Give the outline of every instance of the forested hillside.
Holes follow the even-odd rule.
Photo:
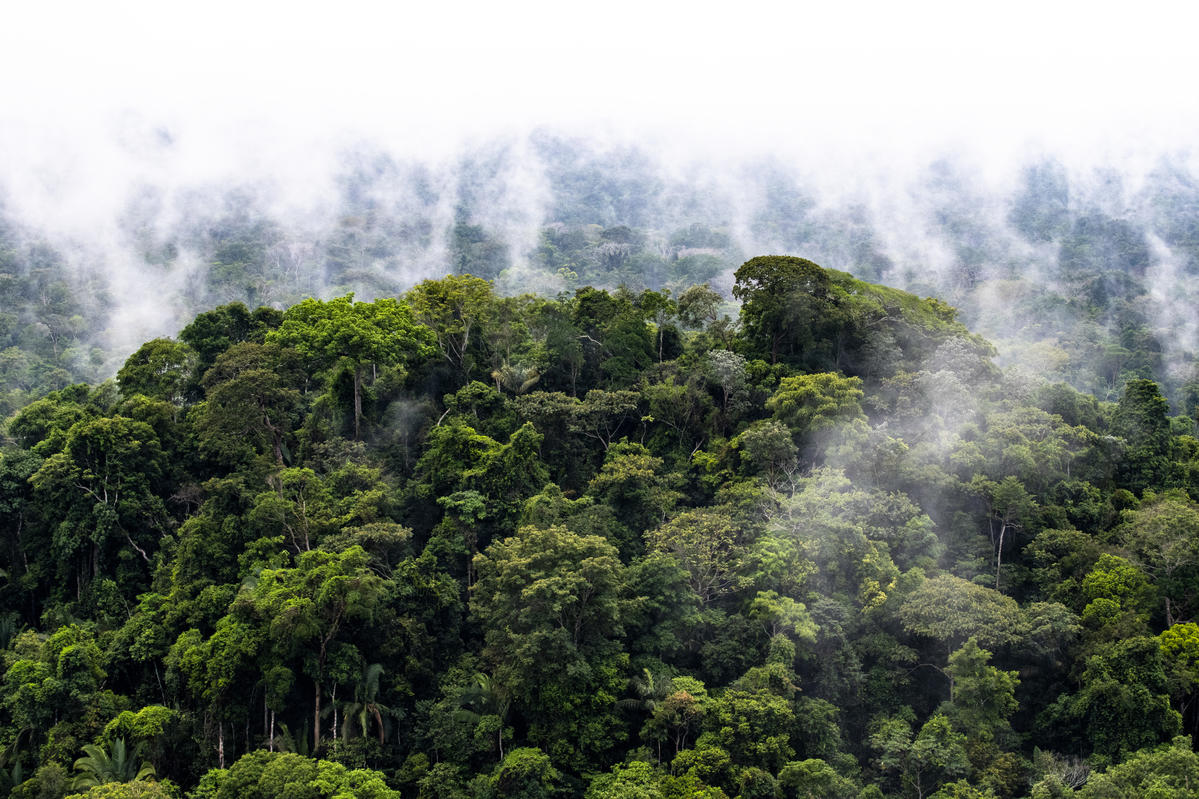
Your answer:
[[[4,790],[17,797],[684,797],[1016,797],[1199,796],[1199,759],[1191,745],[1199,724],[1199,444],[1189,406],[1168,404],[1151,347],[1129,338],[1107,402],[1062,382],[1058,373],[999,367],[994,346],[968,329],[948,303],[873,284],[794,256],[756,256],[737,267],[727,295],[702,282],[722,267],[677,267],[683,259],[733,257],[718,230],[689,226],[672,278],[648,287],[594,289],[579,252],[625,278],[653,274],[634,228],[575,228],[566,222],[541,234],[545,266],[574,276],[558,295],[508,294],[468,272],[489,250],[462,230],[460,271],[366,303],[350,295],[277,307],[227,303],[199,313],[173,337],[146,341],[108,381],[46,389],[49,370],[101,368],[65,327],[52,326],[53,287],[28,270],[11,284],[51,333],[27,341],[31,324],[9,325],[32,381],[11,386],[0,463],[0,643],[3,647],[0,722]],[[84,320],[106,301],[101,294],[57,313]],[[1078,274],[1108,269],[1093,249]],[[29,264],[39,249],[8,244]],[[1020,224],[1050,224],[1040,211]]]

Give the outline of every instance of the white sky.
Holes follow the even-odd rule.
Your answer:
[[[168,121],[174,131],[228,142],[320,140],[347,129],[433,150],[456,138],[545,123],[677,137],[711,147],[904,147],[932,139],[990,147],[1032,141],[1104,140],[1111,134],[1189,139],[1199,119],[1199,50],[1194,43],[1199,4],[1071,2],[721,2],[440,2],[68,2],[12,0],[0,6],[0,124],[34,138],[95,136],[128,118]]]

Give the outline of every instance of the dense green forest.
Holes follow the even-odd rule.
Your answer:
[[[466,225],[454,235],[457,273],[367,302],[348,295],[272,307],[261,294],[204,309],[173,337],[149,340],[123,362],[114,380],[71,383],[90,368],[101,378],[105,354],[87,351],[84,331],[110,298],[56,289],[54,255],[8,228],[2,251],[9,302],[4,443],[0,456],[0,643],[4,660],[0,704],[3,790],[16,797],[743,797],[1020,797],[1199,796],[1199,625],[1199,442],[1184,380],[1164,381],[1159,347],[1138,336],[1136,291],[1087,298],[1097,347],[1125,343],[1117,365],[1041,374],[998,365],[995,346],[963,324],[952,305],[868,282],[798,257],[756,256],[736,267],[727,296],[710,285],[736,251],[717,229],[696,224],[679,231],[699,254],[656,258],[676,270],[647,287],[628,277],[652,274],[645,229],[564,222],[543,230],[539,259],[574,282],[555,295],[506,293],[470,271],[496,253]],[[1033,232],[1053,223],[1074,287],[1136,272],[1108,261],[1095,242],[1124,240],[1112,224],[1040,212],[1019,217]],[[214,285],[226,291],[251,262],[237,261]],[[591,267],[630,287],[592,288]]]

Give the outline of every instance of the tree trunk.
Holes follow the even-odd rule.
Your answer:
[[[223,722],[218,722],[218,747],[217,745],[219,767],[224,769],[225,765],[223,732]]]
[[[360,435],[361,397],[361,385],[360,366],[355,363],[353,374],[354,402],[354,439],[359,441]]]
[[[996,592],[1000,589],[1000,571],[1002,556],[1002,549],[1007,526],[1007,522],[1002,522],[999,534],[997,553],[997,561],[995,587]]]
[[[313,756],[316,757],[319,748],[321,737],[320,719],[321,701],[321,686],[318,680],[314,679],[315,691],[314,709]]]
[[[282,449],[282,443],[279,431],[272,426],[270,429],[272,435],[272,439],[274,454],[276,458],[277,464],[281,467],[285,465]]]

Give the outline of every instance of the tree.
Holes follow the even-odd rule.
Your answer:
[[[539,456],[539,450],[543,437],[530,423],[526,423],[512,433],[507,444],[482,452],[475,466],[463,472],[464,485],[486,499],[488,507],[487,517],[496,521],[498,529],[506,533],[514,531],[525,500],[537,493],[549,482],[549,475]]]
[[[359,439],[362,410],[362,385],[366,365],[386,366],[411,364],[426,357],[432,352],[431,331],[417,323],[408,305],[391,298],[379,299],[372,303],[354,302],[352,294],[326,302],[309,298],[287,310],[280,327],[270,335],[270,340],[295,349],[313,362],[317,370],[325,371],[332,385],[337,369],[344,367],[350,371],[353,385],[353,402],[354,438]]]
[[[295,568],[263,569],[251,590],[238,599],[233,609],[255,618],[269,630],[269,638],[280,662],[300,658],[313,684],[313,752],[319,750],[322,739],[321,726],[322,690],[330,653],[343,625],[353,621],[369,619],[377,613],[387,591],[385,582],[369,568],[369,555],[359,547],[354,546],[340,553],[331,553],[319,550],[301,552]]]
[[[746,543],[743,527],[730,512],[717,508],[705,508],[685,511],[646,535],[648,545],[657,550],[671,553],[687,571],[691,588],[704,604],[739,587],[746,580],[743,574]]]
[[[1045,710],[1041,723],[1089,744],[1096,755],[1114,760],[1140,749],[1167,741],[1180,732],[1181,720],[1178,713],[1170,707],[1168,688],[1161,650],[1155,638],[1135,637],[1102,645],[1087,660],[1081,676],[1079,691],[1061,697]]]
[[[1164,598],[1165,625],[1173,625],[1179,618],[1185,618],[1194,607],[1199,586],[1199,506],[1180,492],[1168,492],[1160,495],[1148,496],[1138,508],[1126,511],[1118,532],[1120,539],[1147,569]]]
[[[705,328],[723,344],[728,343],[724,340],[727,330],[721,328],[720,306],[726,301],[724,297],[706,283],[699,285],[693,285],[684,290],[678,297],[678,315],[683,324],[692,328]],[[723,317],[723,321],[727,324],[727,317]]]
[[[1127,450],[1118,467],[1122,486],[1138,493],[1148,487],[1164,485],[1168,476],[1171,440],[1168,418],[1168,404],[1154,381],[1134,378],[1126,383],[1112,419],[1112,431],[1127,442]]]
[[[713,735],[714,743],[730,755],[734,763],[743,766],[754,766],[775,773],[796,754],[790,741],[795,722],[794,710],[784,698],[764,692],[728,689],[708,703],[704,716],[704,728]]]
[[[178,338],[196,354],[195,375],[198,381],[219,355],[235,344],[246,341],[261,342],[268,331],[278,326],[280,313],[269,308],[260,308],[252,313],[242,302],[235,302],[198,314],[180,333]]]
[[[721,410],[726,418],[725,423],[727,428],[729,414],[734,406],[734,402],[743,400],[748,388],[747,382],[745,358],[728,350],[711,350],[706,357],[705,372],[708,379],[720,387],[722,394]]]
[[[932,522],[905,495],[855,489],[843,471],[822,467],[799,481],[794,495],[779,499],[779,507],[753,548],[753,557],[759,565],[758,586],[794,596],[798,586],[808,577],[828,595],[853,596],[862,608],[882,604],[893,591],[900,573],[897,562],[908,568],[917,565],[931,565],[929,559],[938,553],[940,544],[932,530]]]
[[[788,426],[796,437],[805,438],[845,423],[865,420],[860,403],[863,396],[861,379],[854,377],[843,377],[834,373],[820,373],[782,378],[777,389],[765,404],[774,417]]]
[[[1015,477],[1009,476],[997,483],[976,475],[970,485],[970,490],[982,497],[987,506],[992,540],[996,547],[996,568],[995,589],[999,590],[1004,541],[1008,532],[1025,528],[1035,520],[1035,515],[1039,505]]]
[[[1153,597],[1153,589],[1146,575],[1131,562],[1118,556],[1104,553],[1100,556],[1094,567],[1082,580],[1081,592],[1086,603],[1082,613],[1083,622],[1094,628],[1110,627],[1121,638],[1128,632],[1112,625],[1127,618],[1138,631],[1148,619],[1148,613]]]
[[[762,622],[768,635],[772,638],[779,635],[787,636],[794,643],[815,643],[817,628],[805,605],[785,596],[780,596],[776,591],[764,591],[758,593],[751,602],[747,615]]]
[[[1199,685],[1199,625],[1191,622],[1173,624],[1158,636],[1168,680],[1170,694],[1179,702],[1179,712],[1185,722],[1193,721],[1195,717],[1194,699]]]
[[[505,758],[503,740],[511,735],[512,731],[510,727],[505,727],[511,704],[511,699],[506,689],[489,675],[476,672],[465,688],[455,699],[460,708],[455,717],[464,718],[474,725],[474,739],[487,738],[489,748],[491,735],[494,734],[495,752],[501,761]]]
[[[876,722],[869,739],[870,746],[879,752],[878,763],[883,770],[897,774],[902,785],[912,790],[919,799],[933,792],[945,781],[968,774],[970,766],[965,750],[966,736],[953,730],[950,720],[945,715],[935,714],[926,721],[913,739],[911,724],[901,717],[886,718]]]
[[[147,424],[119,416],[77,422],[68,432],[62,450],[53,455],[29,478],[37,496],[55,508],[59,522],[53,536],[54,551],[61,560],[60,569],[74,564],[77,597],[88,580],[101,574],[103,559],[113,540],[121,540],[148,566],[158,538],[169,529],[165,509],[157,490],[165,467],[165,457],[154,432]]]
[[[433,331],[438,349],[448,364],[459,373],[464,384],[469,377],[476,359],[475,351],[485,342],[484,333],[494,311],[495,298],[489,281],[469,274],[447,275],[439,280],[425,280],[413,287],[406,297],[417,320]]]
[[[659,762],[661,762],[661,743],[668,741],[673,744],[673,756],[688,747],[688,741],[700,731],[710,700],[704,684],[695,678],[679,676],[666,681],[660,676],[653,681],[662,685],[664,696],[651,704],[649,717],[641,729],[641,739],[657,743]],[[653,673],[647,671],[651,678]]]
[[[109,750],[90,744],[83,747],[85,754],[74,762],[74,769],[79,773],[72,782],[72,788],[76,790],[90,788],[108,782],[128,782],[146,780],[156,776],[154,767],[145,761],[138,765],[143,747],[140,743],[131,752],[127,750],[124,738],[118,738],[113,741]]]
[[[195,353],[186,344],[158,337],[144,344],[128,359],[116,375],[123,395],[127,397],[140,394],[178,405],[183,403],[188,381],[192,374],[196,359]]]
[[[259,750],[245,755],[227,769],[212,770],[203,777],[195,793],[208,799],[282,799],[286,797],[311,797],[315,799],[350,797],[357,799],[400,799],[401,793],[389,788],[383,774],[369,769],[350,769],[339,763],[307,758],[295,753],[270,752]]]
[[[755,351],[768,357],[772,363],[802,360],[806,366],[826,362],[831,353],[821,351],[826,331],[836,322],[828,274],[814,263],[805,259],[787,256],[760,256],[747,261],[735,272],[734,297],[742,302],[741,319],[746,339]]]
[[[853,781],[841,775],[824,760],[812,758],[802,761],[794,761],[787,763],[779,773],[779,782],[787,799],[856,799],[859,794],[859,788]]]
[[[78,625],[67,623],[46,637],[30,631],[22,632],[10,642],[11,653],[3,679],[2,703],[17,730],[26,730],[36,740],[53,732],[70,735],[72,726],[60,726],[60,721],[69,720],[82,727],[89,712],[103,700],[102,687],[110,675],[104,667],[105,658],[93,632]]]
[[[671,486],[670,475],[663,475],[663,460],[652,455],[648,449],[640,444],[618,443],[608,449],[603,465],[587,487],[587,495],[611,508],[617,520],[629,533],[617,532],[617,543],[626,561],[642,551],[642,533],[664,521],[681,496]]]
[[[672,376],[665,381],[643,385],[642,394],[652,422],[664,425],[676,434],[681,451],[694,452],[710,433],[705,429],[705,420],[712,408],[712,400],[703,386],[692,378],[681,384],[676,377]]]
[[[359,735],[364,736],[368,735],[372,722],[376,730],[379,743],[383,745],[386,729],[384,714],[390,712],[389,708],[379,702],[380,678],[385,668],[379,663],[373,663],[364,666],[359,680],[355,685],[353,701],[345,705],[345,715],[347,722],[342,730],[345,738],[352,736],[353,722],[357,723]]]
[[[178,788],[167,780],[162,782],[143,780],[128,782],[109,782],[94,786],[83,793],[69,794],[65,799],[176,799],[178,795]]]
[[[256,445],[260,449],[269,449],[278,465],[283,466],[290,458],[287,442],[301,406],[301,393],[294,387],[300,383],[298,353],[277,346],[246,342],[234,345],[217,357],[201,381],[207,398],[199,413],[196,427],[201,436],[200,447],[221,455],[224,460],[236,462],[236,458],[247,445]]]
[[[1015,691],[1020,682],[1015,671],[1004,671],[988,664],[992,654],[980,647],[972,637],[963,647],[951,654],[945,671],[951,682],[951,700],[940,709],[950,718],[955,730],[964,734],[968,740],[967,751],[972,764],[978,774],[1001,771],[1005,756],[1003,751],[1012,749],[1017,741],[1008,720],[1018,708]]]
[[[905,598],[897,613],[906,631],[943,641],[950,652],[962,645],[968,637],[975,637],[979,645],[991,647],[1001,646],[1015,640],[1019,627],[1019,608],[1014,600],[996,591],[948,574],[943,574],[924,581]]]
[[[560,772],[552,765],[551,760],[543,751],[530,747],[523,747],[511,751],[495,769],[488,779],[489,796],[498,799],[551,799],[566,795]]]
[[[638,399],[637,392],[627,390],[607,391],[594,389],[588,392],[581,405],[575,406],[574,417],[571,423],[571,431],[596,440],[608,451],[622,432],[627,432],[627,423],[635,417]]]
[[[1080,799],[1106,799],[1110,797],[1136,796],[1146,799],[1196,799],[1199,795],[1199,755],[1194,751],[1189,737],[1178,736],[1168,745],[1143,749],[1133,754],[1122,762],[1098,773],[1094,773],[1077,794]]]
[[[759,472],[765,475],[768,482],[773,486],[781,478],[794,472],[797,465],[798,449],[794,442],[794,437],[790,429],[776,419],[756,421],[731,440],[733,447],[741,452],[743,458]]]
[[[529,737],[557,758],[593,756],[611,744],[611,706],[615,699],[614,660],[619,658],[624,572],[614,547],[599,536],[580,536],[556,526],[547,528],[523,527],[516,536],[495,542],[474,560],[478,578],[473,588],[470,605],[472,619],[484,630],[484,658],[493,668],[493,674],[530,723]]]
[[[254,683],[259,672],[270,671],[278,662],[262,658],[265,634],[261,627],[229,614],[218,620],[212,633],[206,639],[198,629],[190,629],[180,634],[165,658],[168,680],[177,680],[180,676],[194,698],[199,701],[208,719],[216,722],[215,748],[218,765],[223,768],[225,764],[225,726],[248,714],[249,709],[230,700],[243,686]],[[291,672],[287,671],[285,680],[277,673],[273,675],[275,683],[290,682]]]
[[[597,775],[590,782],[584,799],[664,799],[660,785],[661,777],[647,762],[635,761],[626,765],[617,765],[608,773]]]

